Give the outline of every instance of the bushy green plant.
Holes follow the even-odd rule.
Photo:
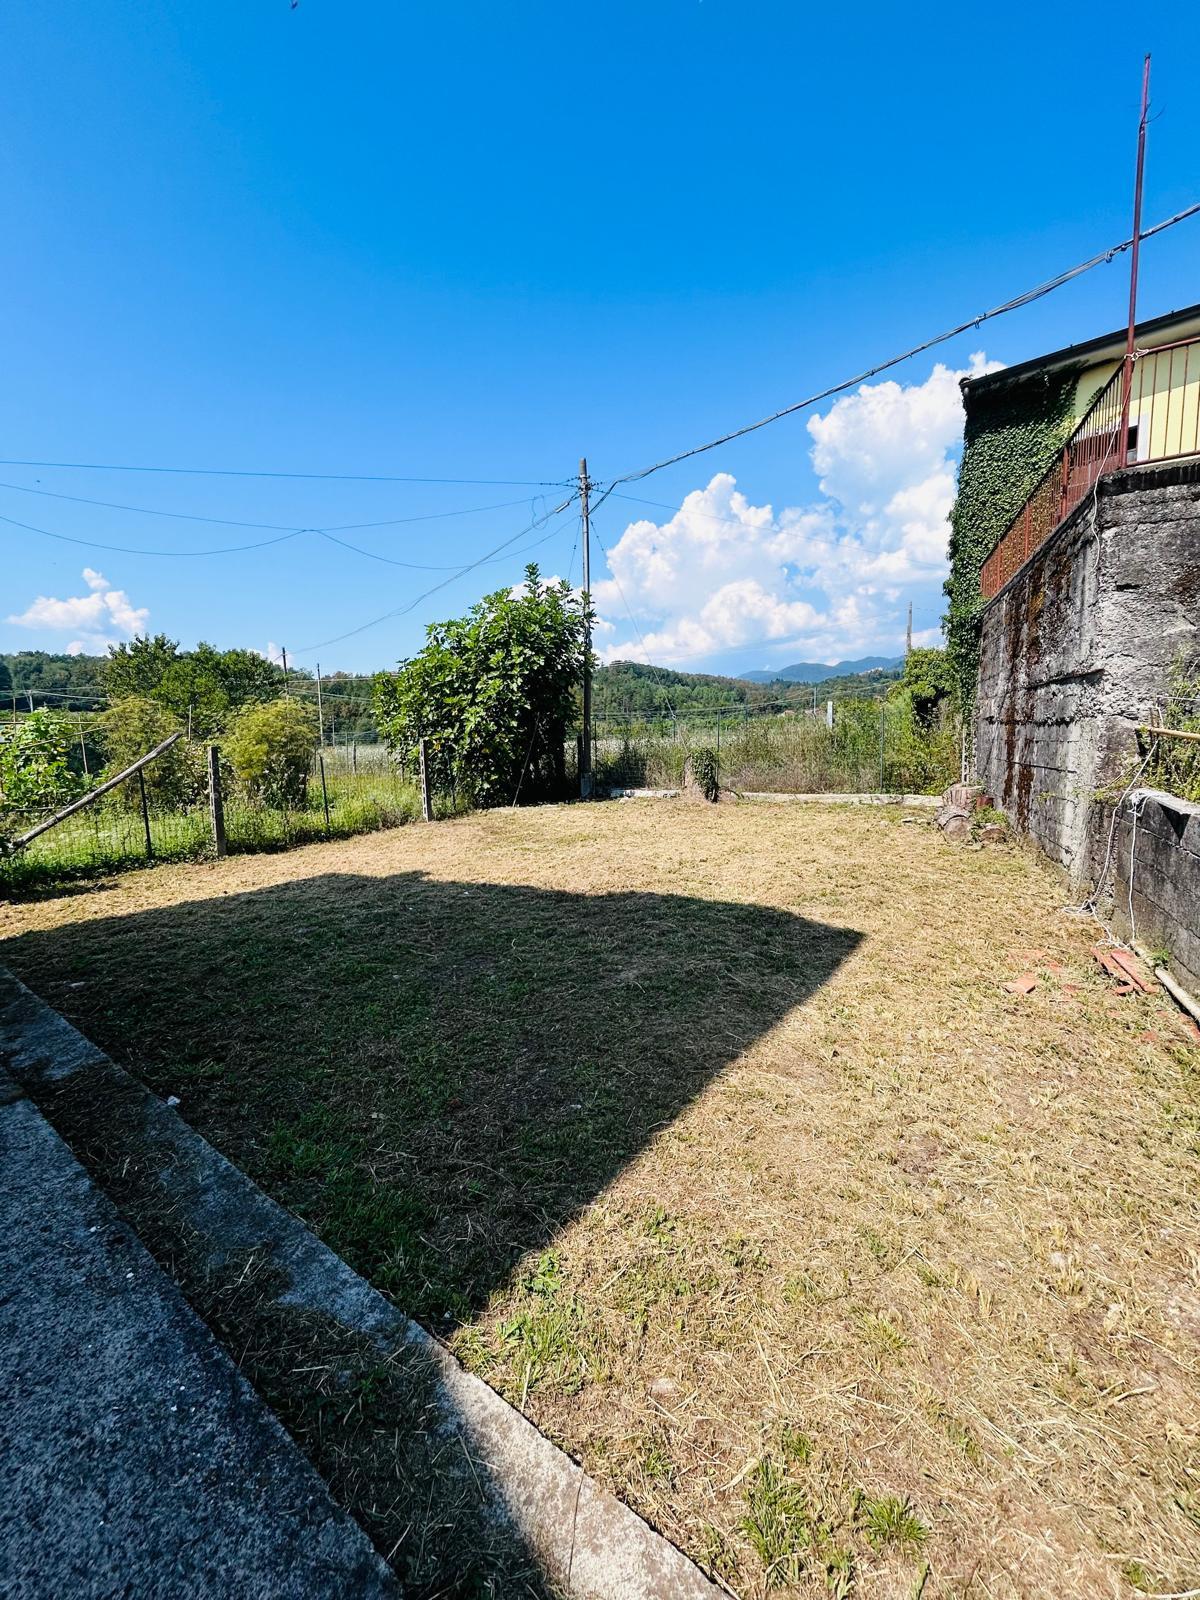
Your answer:
[[[87,782],[75,764],[79,754],[78,731],[72,718],[65,713],[41,709],[0,725],[0,811],[51,811],[68,803],[86,790]]]
[[[282,808],[298,808],[305,805],[309,773],[318,742],[318,726],[314,709],[298,701],[285,698],[259,705],[248,706],[238,713],[224,742],[223,751],[239,784],[251,798],[266,805]]]
[[[574,713],[585,648],[584,603],[563,583],[542,583],[537,565],[529,566],[523,586],[486,595],[465,617],[429,626],[426,647],[395,674],[380,674],[375,685],[376,719],[392,754],[411,770],[416,766],[420,739],[426,739],[434,782],[481,806],[504,804],[562,792],[565,786],[564,746]]]
[[[895,699],[907,697],[916,720],[923,729],[931,727],[945,708],[952,707],[956,698],[957,678],[946,650],[931,648],[913,648],[905,659],[902,677],[892,694]]]
[[[706,746],[700,746],[692,750],[688,758],[693,778],[708,801],[713,802],[718,800],[720,791],[718,759],[714,750]]]
[[[178,719],[155,701],[135,695],[117,701],[95,721],[106,759],[105,776],[115,776],[182,727]],[[195,802],[203,792],[203,770],[200,755],[182,739],[142,770],[148,797],[163,808],[183,807]],[[140,786],[135,780],[121,785],[116,792],[117,801],[132,809],[140,804]]]

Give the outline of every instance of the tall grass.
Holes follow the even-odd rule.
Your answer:
[[[595,762],[597,781],[601,786],[671,788],[679,786],[689,752],[705,747],[717,752],[721,785],[735,790],[802,793],[939,792],[959,776],[959,736],[952,721],[926,729],[916,721],[907,702],[874,700],[841,701],[831,730],[821,714],[790,713],[769,717],[753,717],[735,725],[697,720],[668,724],[601,724],[597,731]]]

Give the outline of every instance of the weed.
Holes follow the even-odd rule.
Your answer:
[[[813,1527],[807,1495],[801,1487],[788,1479],[783,1469],[769,1455],[759,1463],[750,1479],[745,1496],[747,1511],[740,1527],[760,1559],[770,1585],[799,1582],[813,1544]]]
[[[895,1355],[907,1347],[909,1340],[891,1313],[881,1314],[871,1311],[862,1311],[856,1315],[855,1322],[862,1337],[872,1351],[878,1355]]]
[[[812,1455],[812,1442],[808,1435],[786,1424],[781,1431],[780,1448],[785,1459],[798,1465],[808,1465]]]
[[[876,1498],[864,1498],[860,1504],[859,1513],[867,1539],[877,1549],[892,1547],[909,1550],[919,1548],[927,1538],[929,1530],[916,1514],[909,1500],[889,1495]]]

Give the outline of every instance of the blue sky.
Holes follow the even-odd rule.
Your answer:
[[[19,0],[6,9],[0,79],[7,120],[0,158],[6,224],[0,271],[6,378],[0,390],[0,455],[16,459],[505,482],[388,483],[0,467],[0,514],[76,539],[143,550],[195,551],[273,537],[272,529],[431,518],[340,535],[391,561],[442,569],[472,561],[552,504],[583,453],[604,480],[762,415],[1029,286],[1127,234],[1141,52],[1155,52],[1146,213],[1152,221],[1200,197],[1200,26],[1194,6],[1056,8],[1043,5],[816,8],[742,0],[435,6],[276,0],[149,5]],[[939,539],[957,430],[955,378],[978,352],[1007,363],[1120,324],[1127,269],[1118,263],[1011,317],[922,359],[813,426],[801,415],[631,489],[656,505],[609,499],[596,522],[617,571],[595,552],[601,650],[721,670],[897,647],[909,598],[922,635],[941,618]],[[147,626],[191,643],[284,645],[300,664],[364,669],[387,665],[418,647],[423,625],[520,576],[521,553],[455,580],[404,615],[351,633],[450,575],[386,564],[307,533],[257,550],[184,559],[72,545],[0,522],[0,619],[0,647],[59,649]],[[1146,246],[1142,308],[1147,315],[1200,300],[1200,221]],[[548,572],[569,571],[577,520],[567,515],[536,552]],[[53,493],[170,511],[174,519],[50,498]],[[257,530],[178,520],[183,514],[273,525]]]

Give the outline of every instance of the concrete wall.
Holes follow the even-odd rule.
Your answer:
[[[1100,910],[1119,937],[1147,951],[1170,951],[1169,968],[1184,988],[1200,998],[1200,806],[1154,790],[1135,790],[1121,807],[1113,834],[1112,855]],[[1102,872],[1113,808],[1104,806],[1098,819],[1096,877]]]
[[[1129,776],[1137,749],[1136,731],[1166,687],[1171,665],[1180,652],[1200,656],[1200,461],[1125,470],[1102,481],[1098,492],[1015,576],[983,612],[976,734],[978,780],[997,804],[1080,884],[1095,874],[1093,840],[1098,821],[1097,791]]]

